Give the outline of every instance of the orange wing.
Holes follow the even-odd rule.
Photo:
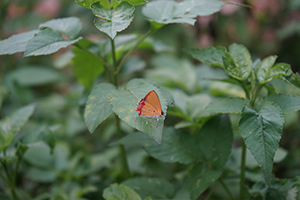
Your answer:
[[[145,105],[141,108],[142,113],[141,114],[147,117],[152,117],[156,115],[158,116],[163,114],[161,107],[160,101],[158,96],[156,92],[153,90],[149,92],[144,98]]]

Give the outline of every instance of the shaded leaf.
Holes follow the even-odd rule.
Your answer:
[[[223,47],[207,47],[209,48],[201,49],[186,49],[185,51],[190,54],[196,59],[200,61],[205,64],[212,66],[216,66],[224,68],[222,57],[225,56],[226,53],[226,49]]]
[[[114,40],[115,35],[116,36],[117,32],[120,32],[125,29],[129,26],[134,17],[133,13],[135,9],[133,5],[132,5],[127,2],[123,2],[114,9],[112,10],[104,8],[106,7],[101,6],[99,2],[98,2],[91,4],[91,11],[92,9],[94,15],[102,19],[102,20],[99,21],[95,19],[94,23],[97,29],[105,33]]]
[[[66,17],[68,18],[63,18],[50,20],[46,22],[39,25],[39,28],[43,29],[44,28],[50,28],[53,30],[55,30],[65,34],[71,40],[72,40],[78,37],[79,33],[82,28],[82,24],[80,20],[76,17]]]
[[[230,97],[226,98],[220,99],[209,104],[209,105],[203,110],[208,112],[225,113],[239,114],[242,112],[245,102],[249,102],[247,100],[242,98],[236,97]]]
[[[62,48],[65,48],[70,45],[80,40],[81,38],[80,36],[79,38],[72,40],[66,40],[62,37],[60,32],[52,30],[48,28],[43,30],[42,30],[36,34],[33,38],[29,40],[27,46],[26,44],[26,49],[24,54],[25,58],[27,56],[32,56],[45,55],[53,53],[57,51]]]
[[[30,31],[13,35],[7,39],[3,40],[0,41],[0,55],[11,54],[13,54],[19,52],[24,52],[26,48],[26,46],[28,42],[35,34],[39,32],[38,30],[34,30]]]
[[[91,132],[92,134],[99,124],[112,114],[112,107],[109,101],[109,93],[117,89],[114,85],[107,83],[102,83],[100,84],[95,86],[91,92],[91,93],[88,98],[86,105],[84,114],[85,120],[85,122],[90,132]]]
[[[88,51],[86,51],[77,47],[73,47],[74,56],[72,60],[74,73],[78,81],[79,82],[85,86],[86,90],[90,90],[92,86],[94,81],[98,76],[104,72],[104,68],[102,63],[99,60],[96,55]]]
[[[294,75],[294,72],[291,76],[287,77],[281,77],[279,78],[285,81],[291,85],[296,86],[294,87],[300,88],[300,80],[298,72],[297,71]]]
[[[147,198],[145,197],[150,196],[154,199],[167,199],[171,198],[174,192],[174,188],[172,184],[163,179],[155,178],[138,177],[134,178],[131,178],[121,183],[135,190],[142,198]]]
[[[142,200],[140,196],[132,189],[130,187],[120,184],[113,184],[109,187],[104,189],[103,196],[105,200]]]
[[[300,97],[298,96],[286,94],[274,94],[265,98],[265,100],[273,102],[277,104],[281,109],[283,113],[288,113],[295,112],[299,110],[300,110]]]
[[[260,165],[262,171],[265,178],[267,184],[270,184],[271,180],[271,175],[274,155],[279,145],[279,141],[281,136],[284,120],[280,107],[273,103],[269,101],[261,101],[257,102],[254,109],[249,106],[245,106],[239,123],[239,130],[242,136],[247,147]]]
[[[58,174],[53,170],[46,170],[32,167],[31,169],[30,167],[26,173],[26,177],[30,179],[31,180],[38,182],[45,183],[50,183],[54,181],[58,176]]]
[[[214,182],[221,176],[222,172],[221,170],[215,170],[208,168],[205,164],[201,163],[199,163],[194,166],[192,170],[184,181],[185,184],[185,188],[189,191],[191,195],[191,199],[195,199],[208,188],[210,184]]]
[[[209,1],[201,0],[193,1],[195,0],[188,0],[180,2],[170,1],[152,1],[144,6],[142,11],[145,16],[151,21],[153,21],[164,24],[175,23],[187,23],[193,25],[196,20],[194,19],[198,16],[202,16],[209,15],[221,10],[222,6],[224,3],[220,1],[214,0]]]

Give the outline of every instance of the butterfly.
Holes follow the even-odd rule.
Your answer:
[[[158,119],[159,117],[164,115],[164,113],[162,110],[159,98],[157,94],[154,90],[152,90],[145,95],[145,97],[140,100],[137,106],[136,111],[137,111],[139,116],[142,115],[147,117],[156,118]]]

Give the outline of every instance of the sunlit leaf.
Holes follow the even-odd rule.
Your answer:
[[[120,184],[113,184],[109,187],[104,189],[103,196],[105,200],[142,200],[140,196],[132,189],[130,187]]]

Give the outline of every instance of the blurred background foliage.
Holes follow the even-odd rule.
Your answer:
[[[118,151],[113,147],[108,147],[109,143],[116,140],[114,135],[115,129],[113,118],[109,118],[91,135],[87,130],[82,114],[88,93],[81,84],[77,82],[72,69],[72,46],[51,55],[24,58],[21,52],[13,55],[0,56],[0,99],[2,103],[0,114],[1,118],[20,107],[35,102],[37,106],[33,116],[18,135],[22,140],[26,134],[35,134],[36,132],[51,131],[56,137],[56,143],[53,154],[49,154],[49,149],[39,146],[26,151],[16,184],[22,186],[18,192],[26,199],[37,197],[41,199],[99,199],[104,188],[112,183],[122,180],[120,176],[122,168],[118,159]],[[245,45],[252,55],[253,60],[276,54],[278,58],[277,62],[290,63],[294,72],[300,72],[300,0],[231,0],[233,2],[251,5],[252,9],[226,4],[219,13],[205,17],[198,17],[194,26],[174,24],[167,25],[158,31],[141,45],[139,51],[135,51],[122,69],[120,81],[125,84],[134,77],[144,77],[154,80],[159,84],[168,87],[174,96],[176,107],[170,110],[166,120],[166,125],[184,129],[195,124],[199,127],[202,123],[194,123],[201,115],[201,111],[212,99],[224,96],[244,96],[242,90],[234,85],[203,79],[204,78],[222,78],[227,76],[223,69],[208,67],[193,60],[183,49],[191,47],[202,48],[221,45],[226,47],[235,42]],[[83,24],[81,35],[85,38],[93,41],[101,47],[101,54],[111,51],[108,38],[93,26],[93,12],[78,5],[72,0],[0,0],[0,39],[2,40],[14,34],[35,29],[41,23],[54,18],[74,16],[80,18]],[[284,160],[276,164],[274,170],[277,177],[284,178],[293,177],[300,174],[300,134],[299,113],[286,116],[285,128],[280,144],[288,153]],[[171,182],[181,178],[185,172],[183,165],[163,163],[150,157],[140,148],[133,147],[127,150],[130,168],[134,175],[161,177]],[[142,6],[136,6],[135,17],[129,28],[117,36],[116,43],[120,56],[122,51],[126,51],[137,34],[145,33],[150,27],[141,12]],[[279,80],[273,80],[272,84],[276,86],[277,92],[282,92],[300,95],[300,91]],[[233,127],[236,132],[238,118],[232,114]],[[135,130],[122,123],[124,132],[130,133]],[[0,179],[0,193],[5,193],[4,183]],[[107,79],[105,74],[97,79],[97,83]],[[200,110],[194,110],[195,104]],[[258,166],[252,170],[258,171]],[[193,120],[189,121],[191,115]]]

